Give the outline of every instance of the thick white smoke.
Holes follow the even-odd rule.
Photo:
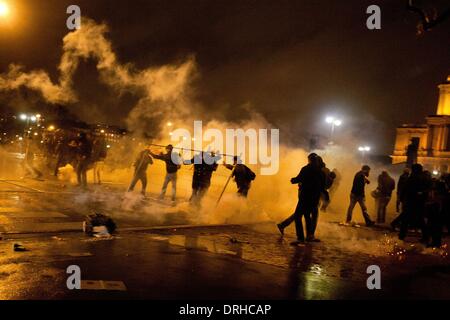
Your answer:
[[[59,77],[57,82],[53,82],[47,72],[42,70],[24,71],[24,67],[12,64],[7,72],[0,75],[0,90],[15,90],[21,87],[25,87],[40,92],[46,101],[53,104],[58,103],[69,104],[77,101],[77,95],[73,87],[73,77],[81,61],[89,59],[96,61],[96,67],[99,73],[100,81],[116,89],[118,94],[129,91],[137,94],[140,98],[137,105],[131,112],[127,124],[130,130],[135,131],[142,127],[141,123],[154,118],[160,118],[163,112],[172,112],[179,115],[183,112],[187,112],[185,107],[187,87],[195,70],[195,63],[192,57],[188,57],[185,61],[177,64],[154,67],[138,70],[131,64],[121,64],[112,48],[112,44],[106,37],[108,30],[106,23],[99,24],[89,19],[83,19],[82,28],[66,35],[63,40],[63,53],[58,67]]]

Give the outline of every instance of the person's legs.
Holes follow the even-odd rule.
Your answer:
[[[313,207],[311,213],[311,226],[310,235],[313,239],[315,237],[315,233],[317,226],[318,222],[319,212],[318,207]]]
[[[348,209],[347,214],[346,222],[349,223],[352,221],[352,216],[353,210],[357,202],[356,197],[354,195],[350,195],[350,204]]]
[[[363,197],[359,197],[356,199],[361,208],[362,214],[364,218],[366,225],[370,225],[373,224],[373,223],[368,213],[367,207],[365,203],[365,198]]]
[[[145,196],[146,192],[147,182],[147,176],[146,172],[142,172],[140,175],[140,179],[142,184],[142,187],[141,194]]]
[[[169,182],[171,178],[169,173],[166,173],[166,174],[162,188],[160,195],[160,197],[162,200],[165,196]]]
[[[177,183],[177,173],[172,173],[171,179],[172,187],[172,201],[175,201],[176,199]]]
[[[77,181],[78,185],[82,185],[82,165],[81,161],[78,161],[77,165],[76,165]]]
[[[377,223],[385,223],[386,209],[390,199],[389,197],[380,197],[378,200],[377,220]]]
[[[302,221],[302,217],[304,214],[304,209],[301,204],[299,204],[296,209],[296,210],[294,214],[295,223],[297,239],[298,241],[303,242],[305,241],[305,239]]]
[[[408,211],[404,211],[402,214],[402,219],[401,217],[400,224],[399,239],[401,240],[405,239],[406,236],[408,231],[409,226],[411,222],[411,215]]]
[[[133,191],[137,183],[140,179],[138,173],[139,172],[135,172],[131,183],[129,187],[128,192],[129,192]]]

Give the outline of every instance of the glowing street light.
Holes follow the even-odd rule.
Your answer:
[[[361,146],[357,149],[361,152],[370,152],[371,150],[372,149],[368,146]]]
[[[10,14],[10,8],[8,4],[4,1],[0,1],[0,17],[8,17]]]
[[[366,153],[370,152],[371,151],[371,147],[369,146],[359,146],[357,150],[361,152],[363,161],[364,161],[366,157]]]
[[[27,120],[28,116],[25,114],[20,114],[19,118],[22,120],[25,120],[23,121]]]
[[[173,125],[173,123],[172,122],[168,122],[167,125],[168,127],[172,127]]]
[[[331,125],[331,129],[330,140],[329,144],[333,144],[333,137],[335,129],[335,127],[340,127],[343,123],[344,122],[340,119],[330,116],[329,116],[325,118],[325,122],[330,125]]]

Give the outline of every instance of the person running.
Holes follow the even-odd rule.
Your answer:
[[[295,221],[297,240],[290,244],[293,245],[303,244],[305,241],[302,219],[303,216],[305,219],[307,236],[306,240],[313,242],[320,241],[313,236],[313,227],[311,219],[311,214],[318,208],[320,197],[325,188],[325,177],[323,172],[320,167],[317,154],[313,153],[308,156],[308,165],[302,168],[297,177],[291,179],[291,184],[298,184],[299,188],[298,203],[294,214],[278,225],[278,227],[282,235],[284,235],[284,229],[293,221]]]

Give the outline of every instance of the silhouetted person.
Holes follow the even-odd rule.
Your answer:
[[[108,148],[105,139],[101,137],[96,137],[93,142],[93,146],[92,159],[93,165],[94,183],[101,184],[101,177],[104,165],[105,160],[107,156],[107,152]]]
[[[446,206],[446,202],[448,195],[448,191],[446,187],[445,181],[441,179],[434,179],[432,186],[432,189],[429,195],[429,200],[426,204],[426,214],[427,222],[426,227],[427,229],[426,238],[423,239],[425,244],[430,247],[439,248],[442,244],[442,238],[443,228]],[[431,237],[431,243],[429,242]]]
[[[395,179],[391,178],[387,171],[383,171],[378,178],[378,196],[376,200],[377,204],[377,223],[385,223],[386,213],[386,209],[391,199],[393,190],[395,189]]]
[[[397,185],[397,192],[396,211],[400,214],[391,222],[391,226],[393,230],[400,226],[401,220],[403,217],[403,212],[404,200],[402,197],[403,192],[406,182],[409,177],[410,173],[409,167],[405,168],[402,174],[399,178]]]
[[[418,155],[418,149],[419,147],[416,141],[415,140],[411,140],[411,142],[407,147],[407,153],[406,151],[407,157],[407,167],[411,168],[413,164],[415,164],[417,163]]]
[[[138,156],[133,165],[135,168],[134,175],[130,185],[128,191],[129,192],[133,191],[138,181],[140,181],[142,186],[141,193],[144,197],[146,193],[147,181],[147,170],[148,166],[153,164],[153,161],[149,149],[144,149],[146,150],[141,151]]]
[[[184,162],[185,165],[194,164],[194,170],[192,184],[192,194],[190,200],[191,203],[195,205],[200,205],[203,198],[208,190],[210,186],[211,182],[212,173],[217,170],[218,165],[217,162],[220,158],[220,156],[216,156],[212,153],[201,152],[190,160]]]
[[[31,137],[27,137],[27,144],[25,152],[25,156],[23,164],[25,172],[25,176],[31,175],[33,178],[38,179],[42,177],[42,173],[35,167],[34,162],[36,149],[37,149]]]
[[[370,172],[370,168],[368,165],[364,165],[361,170],[356,174],[354,178],[350,196],[350,204],[347,213],[346,223],[351,223],[353,210],[357,202],[360,205],[365,222],[367,226],[371,226],[375,224],[371,219],[367,211],[367,208],[365,202],[365,185],[371,183],[368,179]]]
[[[76,168],[78,185],[85,187],[87,187],[87,171],[91,160],[92,150],[92,144],[89,140],[87,136],[84,132],[81,132],[78,137],[77,144],[77,166]]]
[[[428,195],[429,182],[423,171],[423,167],[419,164],[412,164],[411,173],[404,186],[401,196],[404,202],[403,211],[404,216],[401,221],[401,225],[399,235],[399,239],[403,240],[406,237],[409,227],[413,225],[419,227],[422,231],[422,238],[426,239],[427,235],[425,226],[424,215],[425,205]]]
[[[233,160],[234,161],[233,165],[224,164],[226,168],[230,170],[234,170],[232,175],[237,185],[238,191],[238,195],[246,198],[248,196],[248,192],[251,186],[251,183],[256,177],[255,173],[249,168],[245,165],[242,162],[236,155]]]
[[[177,172],[181,167],[182,162],[180,157],[178,153],[173,152],[173,146],[169,144],[166,148],[166,153],[164,154],[156,155],[150,151],[150,154],[156,159],[164,161],[166,166],[166,174],[165,178],[159,198],[164,199],[167,189],[169,183],[173,184],[172,185],[172,201],[175,202],[176,200],[177,176]]]
[[[284,235],[284,230],[294,219],[296,228],[297,241],[293,242],[292,245],[297,245],[305,242],[304,230],[303,229],[302,217],[305,218],[307,237],[307,241],[319,241],[312,235],[313,228],[311,218],[312,213],[317,209],[321,195],[325,188],[325,177],[319,165],[317,154],[313,153],[308,156],[308,165],[302,168],[298,176],[291,179],[291,184],[299,184],[299,197],[297,206],[293,215],[278,225],[280,232]]]

